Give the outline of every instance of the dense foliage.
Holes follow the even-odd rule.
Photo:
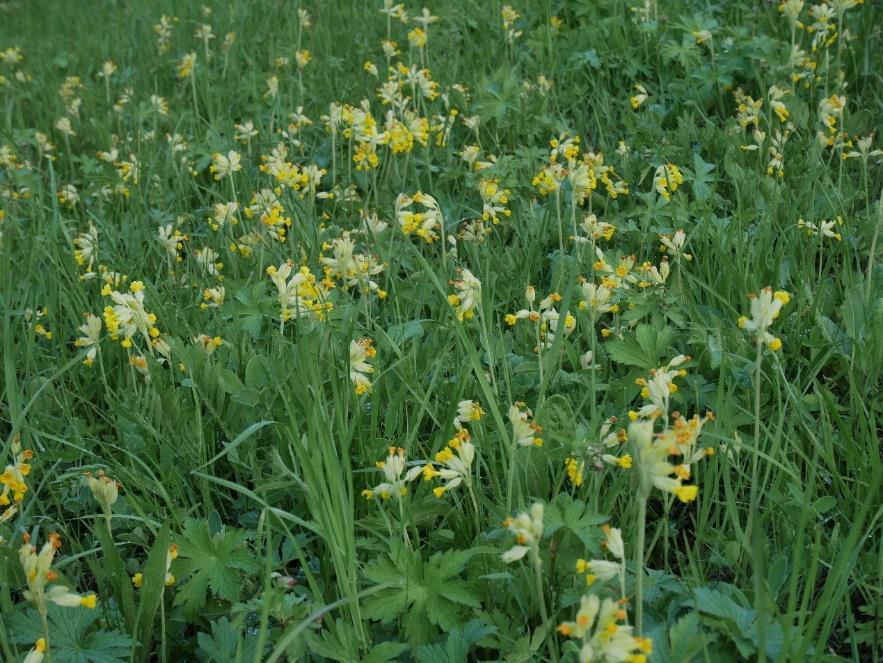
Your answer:
[[[701,2],[690,0],[449,1],[407,6],[372,0],[183,2],[18,2],[0,4],[0,306],[3,381],[0,412],[0,659],[11,661],[542,661],[880,661],[883,657],[883,508],[880,377],[883,372],[883,180],[877,132],[883,127],[883,10],[871,0]]]

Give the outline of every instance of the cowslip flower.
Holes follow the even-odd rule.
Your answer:
[[[666,435],[655,436],[653,428],[654,424],[652,419],[639,419],[629,424],[628,437],[634,449],[635,462],[639,475],[639,492],[642,499],[647,499],[654,487],[664,492],[673,494],[682,502],[686,503],[695,499],[698,493],[698,486],[683,484],[689,478],[689,464],[675,465],[668,459],[672,456],[682,455],[682,451],[677,445],[673,445]]]
[[[532,505],[529,512],[518,513],[514,518],[510,517],[504,521],[504,527],[516,536],[517,544],[501,555],[503,562],[510,563],[521,559],[531,550],[537,550],[544,531],[544,505],[538,501]]]
[[[475,309],[481,306],[481,281],[469,270],[465,268],[458,268],[461,278],[450,282],[454,287],[456,292],[448,296],[448,302],[455,310],[457,318],[460,321],[473,318]]]
[[[128,294],[113,290],[108,283],[102,288],[102,295],[110,297],[115,305],[105,307],[103,314],[105,324],[112,340],[117,340],[122,336],[121,345],[126,348],[131,348],[136,334],[140,334],[149,346],[161,334],[155,325],[156,315],[145,310],[144,301],[144,284],[140,281],[133,281],[130,285]]]
[[[510,190],[504,188],[500,188],[500,179],[482,179],[479,183],[479,190],[483,205],[482,219],[485,221],[491,220],[495,225],[499,223],[499,214],[507,217],[511,216],[511,211],[505,207],[508,203]]]
[[[363,338],[351,340],[349,351],[349,369],[350,377],[357,395],[361,395],[371,390],[372,384],[369,376],[375,369],[369,364],[369,360],[376,358],[376,351],[370,338]]]
[[[610,241],[615,233],[616,227],[612,224],[600,221],[594,213],[585,216],[578,227],[585,232],[585,236],[576,235],[569,238],[576,243],[593,243],[602,239]]]
[[[213,231],[217,231],[221,228],[230,225],[236,225],[238,222],[237,213],[239,209],[239,203],[235,201],[225,203],[218,203],[213,206],[213,216],[208,219],[209,225]]]
[[[613,312],[618,312],[620,306],[612,301],[613,291],[603,285],[598,285],[592,282],[586,281],[580,286],[581,300],[579,304],[579,310],[588,311],[594,320],[604,313]]]
[[[333,252],[331,256],[322,255],[319,260],[324,266],[325,278],[339,280],[345,288],[357,288],[364,293],[376,293],[382,300],[387,294],[374,279],[384,271],[385,265],[376,257],[370,254],[357,252],[356,242],[353,236],[349,231],[345,231],[337,238],[323,245],[323,251],[329,249]]]
[[[217,308],[224,304],[225,296],[225,289],[222,285],[204,289],[203,294],[203,301],[200,305],[201,310],[205,310],[209,308]]]
[[[561,623],[556,630],[564,636],[583,640],[583,645],[579,653],[580,663],[599,662],[613,663],[618,662],[645,663],[648,655],[652,652],[652,640],[633,636],[633,626],[619,623],[626,619],[626,610],[617,603],[606,597],[602,602],[595,593],[582,597],[575,621]]]
[[[637,110],[646,101],[649,95],[646,89],[640,84],[635,84],[634,87],[636,94],[630,97],[630,102],[632,109]]]
[[[166,563],[166,571],[164,579],[164,587],[170,587],[174,585],[176,580],[175,576],[170,572],[172,562],[178,557],[178,552],[179,548],[177,544],[171,543],[168,552],[167,550]],[[134,587],[140,589],[143,585],[143,574],[139,572],[133,575],[131,580]]]
[[[436,468],[431,461],[422,466],[423,479],[427,481],[437,477],[446,483],[433,489],[434,496],[440,498],[448,491],[453,489],[465,482],[466,486],[471,486],[471,469],[475,456],[475,448],[470,439],[469,433],[464,429],[460,429],[454,437],[448,441],[447,446],[434,455],[434,461],[440,469]]]
[[[88,367],[92,366],[99,350],[99,340],[102,327],[101,319],[91,313],[87,313],[85,322],[77,329],[83,334],[74,341],[75,347],[86,349],[86,355],[83,362]]]
[[[479,403],[473,400],[461,400],[458,404],[458,411],[453,423],[458,428],[462,428],[464,423],[468,423],[478,421],[486,414]]]
[[[842,216],[838,216],[833,220],[820,221],[818,225],[811,222],[806,222],[803,218],[798,218],[797,227],[806,232],[808,236],[820,235],[823,237],[835,239],[837,241],[841,241],[842,237],[841,233],[836,229],[843,224]]]
[[[183,56],[182,57],[176,66],[178,77],[182,79],[190,77],[192,75],[197,59],[197,55],[195,51],[193,51]]]
[[[183,242],[189,238],[178,229],[174,227],[172,222],[158,227],[157,234],[157,239],[165,250],[168,256],[176,262],[181,262],[183,259],[181,255],[184,247]]]
[[[220,336],[211,337],[206,334],[200,334],[192,338],[193,344],[199,347],[201,347],[207,356],[211,356],[217,349],[223,345],[223,341]]]
[[[690,356],[680,354],[676,356],[666,365],[662,367],[651,369],[649,379],[643,378],[636,378],[635,383],[642,387],[641,396],[649,401],[635,413],[629,413],[633,420],[639,417],[644,418],[653,418],[667,415],[669,407],[670,396],[678,390],[675,378],[686,376],[686,370],[678,367],[684,363],[691,360]]]
[[[396,218],[404,235],[413,234],[428,243],[431,243],[439,238],[436,232],[441,226],[443,222],[443,216],[437,201],[431,196],[418,192],[411,196],[400,193],[396,199],[395,206]],[[415,212],[408,208],[415,204],[419,205],[423,208],[420,212]]]
[[[672,193],[677,190],[678,186],[684,183],[684,179],[682,174],[678,167],[671,163],[657,167],[654,177],[654,187],[661,197],[666,200],[670,200]]]
[[[0,506],[8,507],[0,515],[0,523],[13,518],[28,489],[26,478],[30,473],[33,454],[31,450],[21,450],[20,438],[16,437],[12,443],[11,450],[13,457],[13,463],[6,465],[0,477]]]
[[[39,638],[35,643],[34,647],[30,651],[22,663],[40,663],[44,660],[47,649],[47,646],[45,638]]]
[[[558,332],[559,325],[562,321],[560,314],[554,306],[562,299],[558,293],[551,293],[540,301],[538,309],[534,309],[535,289],[528,285],[526,298],[530,308],[520,310],[513,314],[507,314],[504,319],[508,325],[513,326],[520,320],[526,319],[534,323],[538,323],[537,334],[538,345],[534,348],[535,353],[551,347]],[[564,336],[569,336],[576,328],[576,318],[569,312],[563,319]]]
[[[684,250],[686,242],[686,234],[683,229],[679,229],[673,235],[660,235],[660,241],[661,243],[660,250],[665,253],[674,258],[674,262],[679,262],[682,258],[686,261],[691,261],[693,256]]]
[[[790,116],[790,113],[785,105],[781,100],[789,91],[774,85],[769,88],[768,95],[771,108],[775,113],[782,124],[786,123]]]
[[[523,447],[535,446],[539,447],[543,445],[543,440],[536,435],[542,431],[542,427],[531,420],[532,414],[531,410],[527,408],[525,404],[521,402],[516,402],[508,409],[508,417],[512,426],[514,441],[516,445]]]
[[[239,153],[234,150],[230,150],[226,155],[219,153],[214,153],[212,157],[212,164],[209,169],[214,175],[214,180],[220,180],[226,177],[230,177],[233,173],[241,170],[241,157]]]
[[[98,232],[94,225],[90,223],[88,231],[81,234],[72,241],[75,247],[74,256],[77,265],[85,268],[85,274],[80,277],[82,279],[89,278],[95,274],[92,271],[93,264],[97,256]]]
[[[47,540],[39,551],[30,542],[31,537],[26,532],[23,536],[24,542],[19,550],[19,559],[25,574],[28,589],[23,592],[24,598],[34,604],[41,616],[45,617],[50,602],[63,607],[79,607],[96,608],[97,596],[93,593],[82,595],[72,592],[66,586],[52,584],[58,579],[58,575],[51,567],[56,552],[61,546],[60,536],[54,532],[49,534]]]
[[[757,344],[766,344],[771,350],[776,351],[782,347],[782,341],[768,332],[773,322],[779,317],[782,307],[790,301],[790,295],[786,291],[780,290],[774,292],[771,287],[765,287],[759,295],[749,294],[751,317],[743,316],[738,319],[738,327],[754,334]]]
[[[385,480],[371,489],[362,490],[362,495],[367,499],[373,499],[379,496],[383,501],[394,497],[399,500],[408,494],[408,484],[420,476],[423,471],[423,466],[418,464],[405,471],[407,463],[404,448],[389,447],[388,457],[375,463],[376,468],[382,470]]]
[[[266,272],[277,289],[278,296],[281,309],[280,316],[280,328],[284,330],[284,321],[310,314],[323,321],[326,313],[332,309],[332,305],[328,298],[328,286],[323,282],[318,282],[308,266],[303,266],[292,275],[294,263],[289,260],[278,267],[272,266],[267,267]]]

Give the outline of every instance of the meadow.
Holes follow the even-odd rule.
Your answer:
[[[33,663],[334,661],[664,663],[748,661],[883,662],[883,194],[883,5],[875,0],[726,0],[474,0],[397,4],[393,0],[59,1],[0,3],[0,469],[0,661]]]

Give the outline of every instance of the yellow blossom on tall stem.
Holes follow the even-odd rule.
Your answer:
[[[25,599],[34,604],[41,619],[44,633],[45,647],[48,651],[49,645],[48,604],[52,603],[64,607],[84,607],[92,609],[96,608],[97,596],[93,593],[81,595],[71,591],[65,586],[53,584],[60,576],[51,568],[56,552],[61,548],[61,537],[55,532],[48,534],[47,540],[38,553],[36,547],[31,544],[31,536],[27,533],[23,534],[23,543],[19,550],[19,558],[27,583],[27,589],[22,593]]]
[[[112,518],[112,505],[117,501],[121,485],[116,481],[105,474],[101,469],[95,476],[90,472],[86,472],[85,477],[85,481],[95,499],[101,507],[108,533],[112,535],[112,528],[111,524]]]
[[[750,316],[741,316],[738,321],[739,327],[753,334],[755,342],[754,403],[754,432],[749,510],[745,537],[749,542],[759,494],[758,476],[761,436],[761,421],[760,417],[763,350],[765,344],[773,353],[781,349],[782,341],[767,331],[779,316],[783,307],[790,302],[790,294],[783,290],[774,291],[768,286],[761,291],[760,295],[750,294]]]
[[[528,512],[522,512],[513,517],[508,518],[503,522],[504,527],[516,536],[516,544],[501,555],[503,562],[509,564],[528,556],[534,573],[536,598],[539,604],[543,624],[548,625],[549,618],[547,612],[544,587],[542,576],[542,561],[539,553],[544,531],[544,503],[535,501]],[[549,647],[553,660],[558,660],[557,647],[554,638],[548,638]]]
[[[442,235],[442,244],[444,249],[443,215],[437,201],[431,196],[418,192],[411,196],[400,193],[395,202],[396,218],[404,235],[413,234],[429,244],[440,238],[436,231],[441,229]],[[411,208],[414,204],[422,206],[422,211],[413,212]]]
[[[88,367],[92,366],[99,350],[99,343],[102,326],[101,319],[91,313],[87,313],[85,323],[77,328],[83,335],[74,340],[74,346],[86,350],[86,355],[82,363]]]
[[[486,413],[479,403],[473,400],[461,400],[458,404],[458,411],[453,424],[458,428],[462,428],[464,423],[469,423],[479,421]]]
[[[368,376],[375,370],[370,364],[368,360],[373,360],[376,356],[376,351],[370,338],[363,338],[351,340],[349,351],[349,366],[350,378],[354,386],[356,395],[360,396],[370,391],[372,386],[372,382]]]
[[[564,636],[582,640],[582,646],[579,652],[579,663],[628,661],[630,663],[646,663],[648,655],[652,652],[652,643],[651,639],[634,636],[634,627],[622,623],[627,617],[625,608],[608,598],[601,601],[596,594],[583,595],[575,621],[561,623],[556,630]]]
[[[682,174],[678,167],[671,163],[658,166],[654,176],[654,187],[661,197],[667,201],[670,200],[672,193],[677,190],[678,186],[684,183],[684,179]]]
[[[0,493],[0,507],[5,507],[0,514],[0,523],[11,520],[15,515],[28,490],[26,479],[30,473],[33,453],[30,449],[22,450],[20,439],[17,435],[11,443],[12,463],[7,465],[0,476],[0,485],[2,489]]]
[[[312,315],[320,321],[324,320],[326,315],[333,307],[328,298],[330,287],[324,281],[318,282],[308,266],[303,266],[292,275],[294,264],[291,260],[277,267],[271,266],[267,267],[266,272],[277,289],[280,308],[280,333],[284,331],[284,323],[291,319],[307,315]]]
[[[127,349],[133,347],[133,339],[137,334],[141,336],[152,353],[155,340],[159,338],[160,333],[156,326],[156,316],[145,309],[144,284],[140,281],[134,281],[130,284],[128,294],[113,290],[108,283],[102,288],[102,294],[110,298],[114,304],[105,307],[103,313],[105,325],[112,340],[120,340],[121,345]]]
[[[415,465],[406,471],[407,463],[404,448],[389,447],[388,457],[375,463],[376,468],[382,470],[385,480],[371,489],[363,490],[362,495],[367,499],[373,499],[378,496],[383,500],[388,500],[392,498],[399,500],[408,494],[408,484],[421,476],[423,469],[423,464]]]
[[[482,179],[479,184],[479,189],[483,204],[482,220],[486,221],[490,220],[495,224],[499,223],[499,214],[508,217],[511,215],[511,211],[504,206],[508,203],[508,197],[510,193],[509,189],[500,188],[500,179]]]
[[[456,292],[448,296],[448,303],[455,309],[458,321],[473,319],[475,309],[480,309],[481,303],[481,281],[469,270],[465,268],[459,268],[460,278],[450,282],[454,287]]]
[[[196,64],[197,56],[195,52],[191,52],[182,56],[182,57],[177,65],[177,71],[179,78],[187,78],[192,76],[195,65]]]

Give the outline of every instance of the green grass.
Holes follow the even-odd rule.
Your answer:
[[[883,659],[883,466],[880,454],[883,358],[883,174],[880,154],[844,158],[883,129],[881,7],[871,0],[833,17],[842,38],[810,50],[814,33],[797,29],[771,3],[660,0],[643,21],[638,1],[513,2],[518,13],[507,41],[499,3],[462,0],[433,4],[426,51],[408,45],[409,25],[383,15],[374,1],[217,3],[206,17],[199,3],[102,2],[11,2],[0,6],[0,48],[21,47],[22,62],[0,62],[0,210],[0,305],[3,381],[0,397],[0,457],[10,483],[20,449],[33,451],[23,499],[0,525],[0,660],[20,661],[47,635],[49,661],[304,660],[372,661],[579,660],[582,641],[555,630],[575,618],[583,595],[624,602],[618,631],[652,638],[650,661],[879,661]],[[681,483],[699,488],[688,503],[651,486],[647,453],[628,414],[648,403],[637,383],[679,355],[689,355],[666,413],[713,414],[696,444],[715,453],[692,463]],[[404,83],[409,109],[443,129],[399,154],[379,143],[377,169],[357,171],[348,119],[332,133],[322,118],[332,103],[369,104],[379,133],[390,126],[377,89],[386,79],[386,31],[402,51],[388,62],[428,67],[441,95],[431,100]],[[333,242],[346,232],[382,266],[373,289],[336,285],[317,301],[331,310],[280,321],[280,303],[267,267],[308,266],[319,282]],[[438,480],[416,479],[402,498],[361,495],[385,480],[375,463],[402,447],[409,469],[435,459],[453,437],[459,401],[479,402],[485,416],[466,425],[476,449],[468,480],[437,498]],[[596,151],[630,191],[612,198],[602,182],[575,208],[569,180],[547,197],[532,183],[562,132],[581,137],[579,156]],[[127,293],[138,280],[163,345],[150,345],[138,331],[127,349],[103,322],[93,366],[75,343],[87,313],[99,316],[111,302],[101,288]],[[51,531],[61,536],[54,583],[99,599],[96,609],[50,606],[42,620],[18,556],[26,533],[39,550]],[[623,255],[636,257],[628,276],[611,289],[618,310],[595,314],[582,309],[583,283],[603,282],[592,244],[572,242],[573,226],[591,213],[616,227],[612,238],[595,242],[613,268]],[[396,217],[396,196],[420,191],[437,199],[447,243],[404,234]],[[736,323],[766,286],[791,294],[769,330],[783,345],[774,352]],[[505,317],[525,308],[528,284],[540,300],[557,291],[558,330],[537,353],[537,327],[527,318],[508,325]],[[544,531],[521,560],[506,564],[500,556],[517,543],[503,521],[544,503]],[[298,191],[260,168],[281,142],[292,165],[325,169],[315,192]],[[510,191],[499,222],[481,242],[463,235],[464,224],[482,218],[481,180]],[[614,576],[588,586],[577,559],[619,561],[604,545],[604,524],[621,529],[626,555]],[[291,225],[281,242],[256,215],[242,213],[257,192],[274,187]],[[644,261],[662,269],[660,238],[683,228],[690,261],[671,254],[665,283],[639,287]],[[482,284],[474,316],[460,321],[447,299],[464,273],[468,269]],[[351,378],[351,340],[373,340],[371,390],[359,395]],[[120,484],[109,527],[83,476],[101,470]],[[517,446],[508,414],[516,401],[532,411],[543,446]],[[738,121],[737,88],[760,101],[758,142]],[[92,227],[98,232],[92,274],[74,259],[75,240]],[[212,155],[234,150],[243,158],[232,178],[212,178]],[[212,230],[215,205],[236,199],[239,223]],[[822,122],[820,102],[836,94],[847,100],[831,131]],[[685,180],[666,200],[653,184],[673,164]],[[169,223],[183,235],[177,262],[156,236]],[[804,232],[798,219],[817,225],[840,218],[839,239]],[[771,146],[785,130],[782,175],[768,173]],[[153,28],[163,14],[176,17],[165,53]],[[475,144],[487,170],[470,169],[460,151]],[[198,55],[192,78],[180,78],[175,67],[191,51]],[[788,62],[792,42],[805,49],[815,69]],[[773,85],[785,90],[786,122],[773,111]],[[205,288],[225,288],[223,304],[203,308]],[[224,266],[215,275],[197,257],[207,247]],[[609,417],[628,439],[603,446]],[[362,217],[376,214],[389,228],[363,232]],[[312,123],[294,132],[289,116],[300,107]],[[237,142],[235,124],[250,121],[258,134]],[[223,339],[211,354],[193,339],[202,334]],[[138,182],[123,179],[122,161],[138,162]],[[580,485],[568,478],[567,459],[584,465]],[[604,461],[602,454],[633,457],[630,470]],[[628,101],[638,83],[649,96],[636,110]],[[210,59],[195,30],[211,24]],[[70,75],[81,79],[66,101],[59,90]],[[300,73],[294,59],[299,48],[313,56]],[[68,184],[77,188],[78,204],[57,195]],[[309,9],[313,26],[301,28],[297,9]],[[107,59],[117,66],[107,82],[98,75]],[[157,113],[150,95],[166,99],[169,114]],[[55,148],[43,154],[35,132],[44,133]],[[658,434],[671,425],[665,416],[649,420]],[[166,136],[176,134],[187,146],[174,153]],[[76,135],[66,136],[55,125],[65,116]],[[97,155],[117,147],[116,166]],[[278,95],[267,95],[269,77],[278,78]]]

